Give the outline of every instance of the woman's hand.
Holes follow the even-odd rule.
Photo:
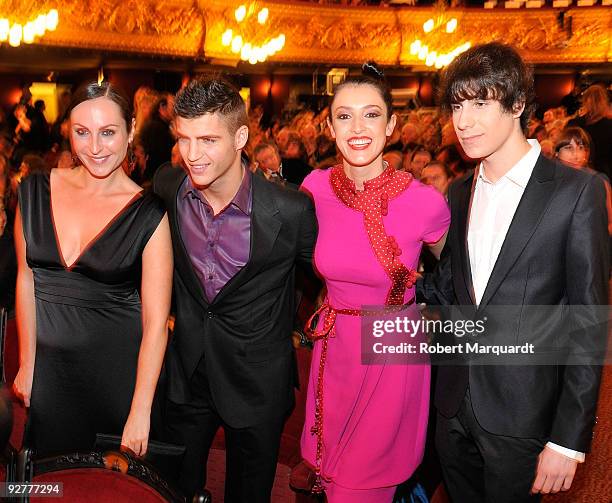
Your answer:
[[[15,395],[24,403],[25,407],[29,407],[33,380],[33,367],[25,366],[21,365],[13,383],[13,390]]]
[[[122,436],[121,446],[130,449],[136,456],[144,456],[147,452],[149,432],[150,430],[150,410],[145,411],[131,411],[125,424]]]
[[[6,227],[7,221],[7,216],[6,211],[4,207],[0,207],[0,237],[3,235]],[[0,200],[2,199],[1,197]]]
[[[137,455],[142,456],[147,452],[152,404],[167,344],[167,323],[170,305],[173,267],[172,246],[168,218],[165,214],[156,230],[149,240],[142,255],[142,270],[141,287],[143,332],[138,359],[135,388],[130,411],[122,436],[122,446],[130,449]]]

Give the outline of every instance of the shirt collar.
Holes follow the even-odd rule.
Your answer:
[[[230,204],[235,206],[246,215],[250,215],[251,209],[251,202],[252,198],[251,196],[252,174],[248,168],[249,167],[245,167],[243,179],[239,188],[236,194]]]
[[[180,188],[179,195],[181,199],[187,198],[189,196],[201,199],[199,191],[195,189],[191,181],[190,177],[188,173],[186,173],[186,177]]]
[[[267,180],[270,180],[276,178],[281,178],[282,180],[282,175],[280,171],[280,170],[273,172],[272,172],[261,170],[261,172]]]
[[[523,189],[526,187],[541,151],[541,147],[536,139],[527,139],[528,142],[531,147],[529,151],[497,182],[507,179]],[[492,183],[487,178],[484,171],[482,163],[480,163],[478,171],[478,179],[488,183]]]
[[[246,215],[250,215],[252,204],[252,193],[251,189],[252,183],[252,174],[246,165],[243,162],[244,174],[240,187],[232,200],[227,206],[233,205]],[[180,190],[180,197],[185,198],[189,197],[196,198],[205,204],[209,204],[198,189],[194,187],[188,173],[185,182]]]

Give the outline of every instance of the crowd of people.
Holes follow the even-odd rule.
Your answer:
[[[269,124],[262,124],[263,110],[259,104],[249,111],[249,140],[243,151],[250,160],[251,170],[260,172],[267,178],[298,187],[311,170],[331,167],[342,160],[327,123],[329,106],[317,111],[298,109],[281,114],[285,119],[273,118]],[[531,117],[526,131],[527,137],[537,139],[547,157],[572,163],[576,168],[590,168],[610,179],[612,162],[612,150],[609,139],[612,134],[612,121],[608,92],[602,84],[593,84],[578,94],[573,92],[564,99],[562,105],[547,109]],[[44,116],[45,105],[41,99],[32,104],[27,86],[18,104],[8,113],[0,112],[0,182],[7,206],[14,210],[16,186],[28,173],[73,166],[68,129],[69,118],[66,112],[71,95],[65,91],[59,98],[60,109],[57,120],[50,126]],[[434,185],[444,194],[452,181],[474,168],[476,163],[465,155],[460,145],[449,117],[436,108],[425,107],[414,110],[393,110],[397,117],[396,125],[385,146],[384,159],[396,169],[410,172],[417,178]],[[125,168],[129,176],[140,185],[148,189],[157,168],[169,161],[179,167],[182,163],[172,126],[174,95],[142,86],[134,93],[133,104],[135,121],[134,138]],[[578,162],[568,160],[569,147],[564,144],[563,133],[570,127],[582,129],[577,138]]]
[[[26,442],[42,455],[93,448],[98,433],[118,434],[122,445],[143,456],[152,438],[187,448],[172,477],[187,496],[205,487],[205,464],[216,431],[224,428],[227,454],[225,502],[263,502],[270,500],[283,424],[294,403],[295,370],[291,335],[294,329],[296,265],[316,272],[326,285],[319,308],[304,332],[314,342],[301,449],[315,492],[325,492],[329,503],[391,503],[397,485],[410,478],[423,458],[429,413],[430,369],[428,365],[364,365],[359,337],[365,306],[380,306],[371,316],[416,309],[417,292],[428,304],[495,305],[606,305],[612,208],[610,188],[612,113],[605,87],[595,84],[584,91],[580,102],[545,111],[542,120],[533,119],[533,77],[514,48],[494,43],[474,47],[456,59],[443,76],[439,109],[395,110],[383,74],[375,64],[365,64],[363,75],[346,78],[323,111],[299,110],[288,123],[263,124],[261,107],[250,112],[234,87],[222,80],[193,80],[175,95],[139,88],[131,102],[109,83],[84,85],[60,101],[65,105],[53,126],[44,121],[44,104],[31,104],[28,90],[0,126],[0,222],[3,304],[15,304],[20,346],[20,367],[13,388],[29,409]],[[601,370],[599,366],[469,367],[439,368],[436,388],[437,446],[446,485],[453,501],[537,502],[538,494],[570,489],[576,466],[588,451]],[[581,346],[597,353],[602,341],[599,330],[591,329]],[[173,293],[174,328],[170,340],[165,332]],[[435,265],[423,271],[423,250],[431,252]],[[165,361],[165,388],[155,389]],[[534,336],[524,328],[515,327],[520,339]],[[535,238],[521,230],[539,228]]]
[[[22,179],[32,173],[41,173],[56,168],[70,168],[75,165],[70,147],[68,107],[71,95],[65,91],[59,98],[59,118],[52,124],[48,124],[44,115],[45,104],[40,99],[33,103],[27,86],[18,104],[6,113],[0,111],[0,230],[11,223],[17,203],[17,187]],[[342,160],[328,126],[329,106],[317,111],[299,109],[282,115],[291,119],[280,120],[274,117],[270,124],[263,124],[263,108],[255,105],[249,113],[249,139],[243,153],[250,161],[250,169],[277,183],[297,188],[311,170],[330,168]],[[532,116],[527,127],[527,137],[538,139],[545,156],[558,159],[578,169],[592,169],[602,177],[609,193],[612,158],[612,116],[608,92],[602,84],[594,84],[579,91],[579,87],[565,98],[560,106],[547,109],[540,114]],[[395,127],[385,146],[383,159],[396,169],[409,172],[418,179],[433,186],[446,196],[450,183],[475,167],[476,163],[464,154],[449,117],[435,108],[424,107],[416,110],[393,110],[398,119]],[[138,89],[132,99],[135,120],[134,137],[124,168],[132,180],[146,189],[150,187],[155,171],[168,160],[175,166],[183,165],[173,129],[173,113],[174,95],[144,86]],[[10,253],[4,253],[1,270],[6,286],[2,294],[5,304],[10,304],[13,297],[14,260]],[[3,231],[0,238],[6,249],[10,248],[9,237]],[[609,196],[610,228],[612,234],[612,198]],[[567,140],[567,130],[574,141]]]

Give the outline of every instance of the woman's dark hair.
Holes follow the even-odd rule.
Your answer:
[[[28,175],[41,173],[43,174],[49,172],[49,168],[46,163],[44,159],[38,155],[29,153],[23,156],[22,160],[22,164],[26,164],[27,168]]]
[[[335,157],[337,153],[336,150],[336,144],[324,134],[319,134],[316,138],[315,143],[316,147],[314,155],[316,161],[319,162],[329,157]]]
[[[375,62],[371,61],[362,64],[362,75],[356,76],[349,76],[340,84],[335,88],[334,97],[330,105],[331,110],[335,97],[342,88],[350,86],[369,85],[375,88],[379,93],[385,104],[387,115],[387,120],[391,119],[392,111],[392,98],[391,93],[386,81],[383,70],[379,68]]]
[[[71,101],[67,111],[67,116],[69,116],[74,108],[78,105],[84,102],[102,97],[106,97],[118,105],[122,116],[125,121],[128,134],[132,131],[132,112],[130,103],[125,94],[109,82],[103,82],[100,84],[94,82],[82,85],[73,93]]]
[[[294,143],[298,145],[299,158],[306,162],[307,162],[308,156],[306,148],[301,138],[298,134],[294,132],[290,132],[288,136],[287,147],[292,143]]]
[[[520,117],[521,128],[525,131],[529,119],[535,107],[534,103],[535,95],[532,69],[526,65],[517,51],[511,46],[495,42],[475,46],[458,56],[447,68],[443,73],[439,96],[442,111],[450,112],[453,104],[459,103],[464,100],[485,99],[497,100],[506,112],[514,112],[524,105],[524,109]]]
[[[578,145],[582,146],[590,152],[591,152],[591,139],[588,133],[583,129],[579,127],[568,127],[563,130],[560,135],[554,148],[555,154],[558,154],[561,149],[569,145],[572,140]]]

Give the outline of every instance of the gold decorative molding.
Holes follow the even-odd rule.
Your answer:
[[[438,33],[424,34],[422,27],[425,21],[440,12],[433,8],[350,8],[320,6],[305,4],[268,4],[277,31],[282,29],[287,37],[285,49],[269,59],[278,62],[346,65],[359,64],[371,59],[383,65],[402,65],[422,67],[424,63],[410,53],[410,44],[417,38],[447,53],[464,42],[478,43],[496,40],[512,44],[518,47],[530,63],[603,63],[612,61],[612,8],[577,8],[565,10],[565,26],[558,21],[559,9],[446,9],[448,19],[455,17],[458,21],[458,27],[454,34]],[[223,1],[207,1],[207,32],[205,50],[207,57],[238,61],[239,59],[219,43],[226,17],[234,12]],[[568,28],[571,19],[571,33]]]
[[[432,8],[339,7],[305,3],[259,3],[269,8],[269,22],[261,29],[286,34],[286,45],[282,51],[269,58],[269,62],[344,65],[355,65],[367,60],[376,60],[379,64],[422,67],[423,63],[410,53],[410,45],[416,37],[444,52],[464,42],[476,43],[497,40],[516,45],[529,62],[539,64],[612,63],[612,9],[603,7],[575,8],[564,10],[564,26],[559,21],[560,9],[496,9],[448,8],[444,14],[458,19],[458,28],[452,35],[423,33],[422,23],[438,13]],[[28,3],[19,0],[0,0],[0,15],[19,19],[20,15],[57,8],[61,20],[57,29],[35,42],[40,45],[81,48],[189,58],[205,58],[210,61],[237,64],[240,58],[221,44],[221,38],[238,3],[218,0],[32,0]]]
[[[422,64],[417,57],[410,54],[410,43],[417,37],[425,42],[431,40],[435,46],[446,50],[463,42],[482,43],[493,41],[501,41],[514,45],[520,50],[527,61],[534,64],[585,63],[600,63],[612,61],[612,9],[602,8],[575,8],[564,11],[564,27],[559,21],[560,10],[554,9],[500,10],[448,9],[448,18],[456,17],[459,22],[457,32],[451,35],[424,36],[421,26],[429,16],[428,12],[418,13],[403,11],[399,14],[400,23],[403,27],[404,37],[400,62],[404,65],[415,65]],[[445,45],[447,37],[453,42]]]
[[[188,57],[203,56],[202,42],[205,24],[200,9],[191,2],[180,0],[164,0],[160,2],[153,0],[34,0],[27,2],[16,0],[0,0],[0,17],[5,16],[19,18],[24,11],[37,12],[54,7],[59,11],[60,24],[55,32],[45,34],[37,43],[41,45],[128,52],[147,54]]]
[[[392,65],[397,64],[400,50],[401,36],[400,30],[394,10],[379,8],[343,8],[322,6],[307,4],[275,4],[266,4],[270,12],[268,23],[264,29],[269,29],[271,33],[283,32],[286,36],[285,48],[270,58],[271,62],[330,64],[361,64],[366,59],[373,59],[382,64]],[[217,0],[207,1],[201,0],[201,5],[206,4],[206,19],[207,27],[205,49],[206,57],[238,61],[239,57],[221,44],[220,38],[231,18],[235,5],[229,7],[228,3]]]

